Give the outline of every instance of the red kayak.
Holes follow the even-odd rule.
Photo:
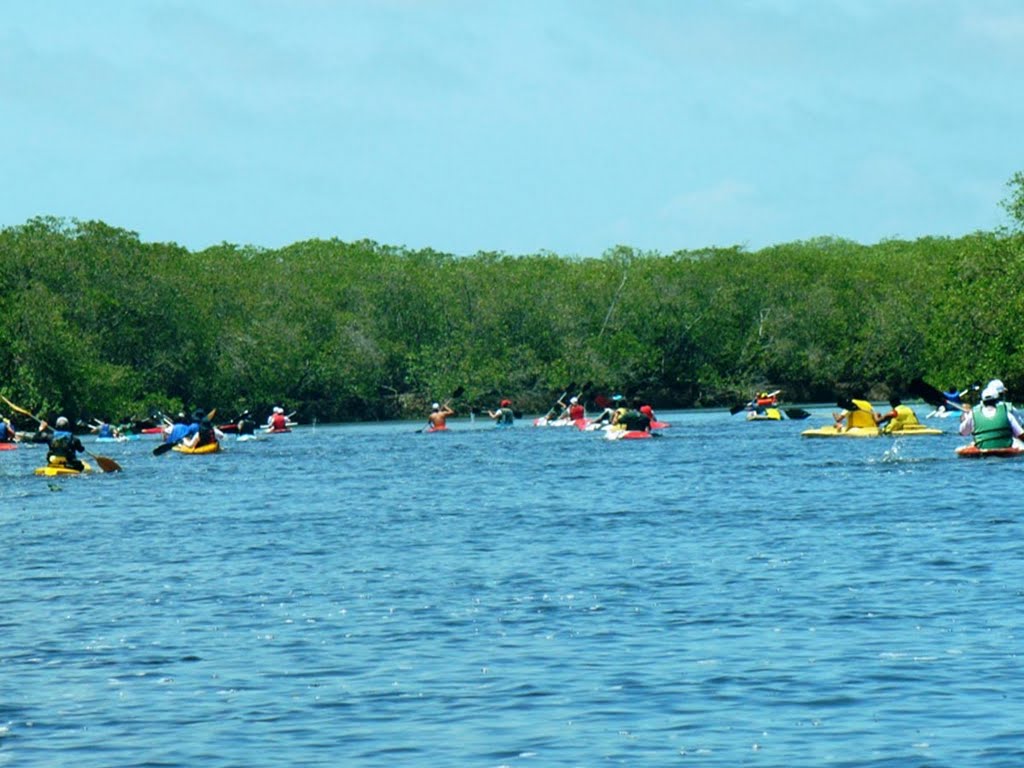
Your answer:
[[[11,450],[15,449],[17,444],[13,442],[0,442],[0,451],[5,450]]]
[[[981,449],[973,445],[962,446],[956,449],[956,453],[959,457],[966,458],[1010,458],[1024,455],[1024,449],[1015,447]]]

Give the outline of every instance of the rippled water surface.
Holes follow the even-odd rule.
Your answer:
[[[610,442],[578,431],[455,421],[449,434],[417,434],[418,424],[306,427],[256,443],[227,442],[217,456],[151,455],[151,440],[86,446],[123,464],[123,473],[53,480],[33,477],[44,451],[27,446],[0,454],[0,575],[0,765],[5,766],[645,766],[1024,766],[1024,676],[1020,636],[1024,606],[1024,536],[1021,520],[1024,462],[956,459],[952,422],[943,436],[865,440],[806,440],[799,430],[825,423],[826,409],[805,422],[749,423],[720,411],[658,414],[675,423],[659,440]]]

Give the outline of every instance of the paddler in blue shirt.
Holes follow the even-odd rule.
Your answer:
[[[71,469],[80,471],[84,469],[84,464],[77,457],[77,453],[86,451],[80,439],[71,432],[68,419],[61,415],[55,422],[55,428],[49,437],[48,444],[47,460],[49,464],[65,466]],[[40,427],[40,431],[44,431],[45,421]]]
[[[7,417],[3,417],[0,426],[0,442],[14,442],[16,437],[16,432],[11,425]]]

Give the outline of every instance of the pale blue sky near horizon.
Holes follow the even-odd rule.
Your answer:
[[[738,245],[750,250],[827,235],[864,243],[995,230],[1009,221],[1001,206],[1010,176],[1024,167],[1024,103],[1019,97],[1024,61],[1024,3],[1013,0],[575,0],[43,0],[4,3],[0,37],[0,227],[16,226],[38,215],[93,220],[137,232],[144,242],[174,242],[196,251],[222,242],[276,248],[310,238],[357,240],[464,255],[488,251],[596,257],[618,244],[661,253]]]

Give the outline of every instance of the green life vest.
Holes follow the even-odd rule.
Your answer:
[[[995,407],[994,412],[990,415],[986,415],[982,405],[977,405],[972,409],[974,422],[973,433],[975,445],[980,449],[1001,448],[1011,447],[1013,440],[1013,436],[1010,424],[1007,404],[1000,402]]]

